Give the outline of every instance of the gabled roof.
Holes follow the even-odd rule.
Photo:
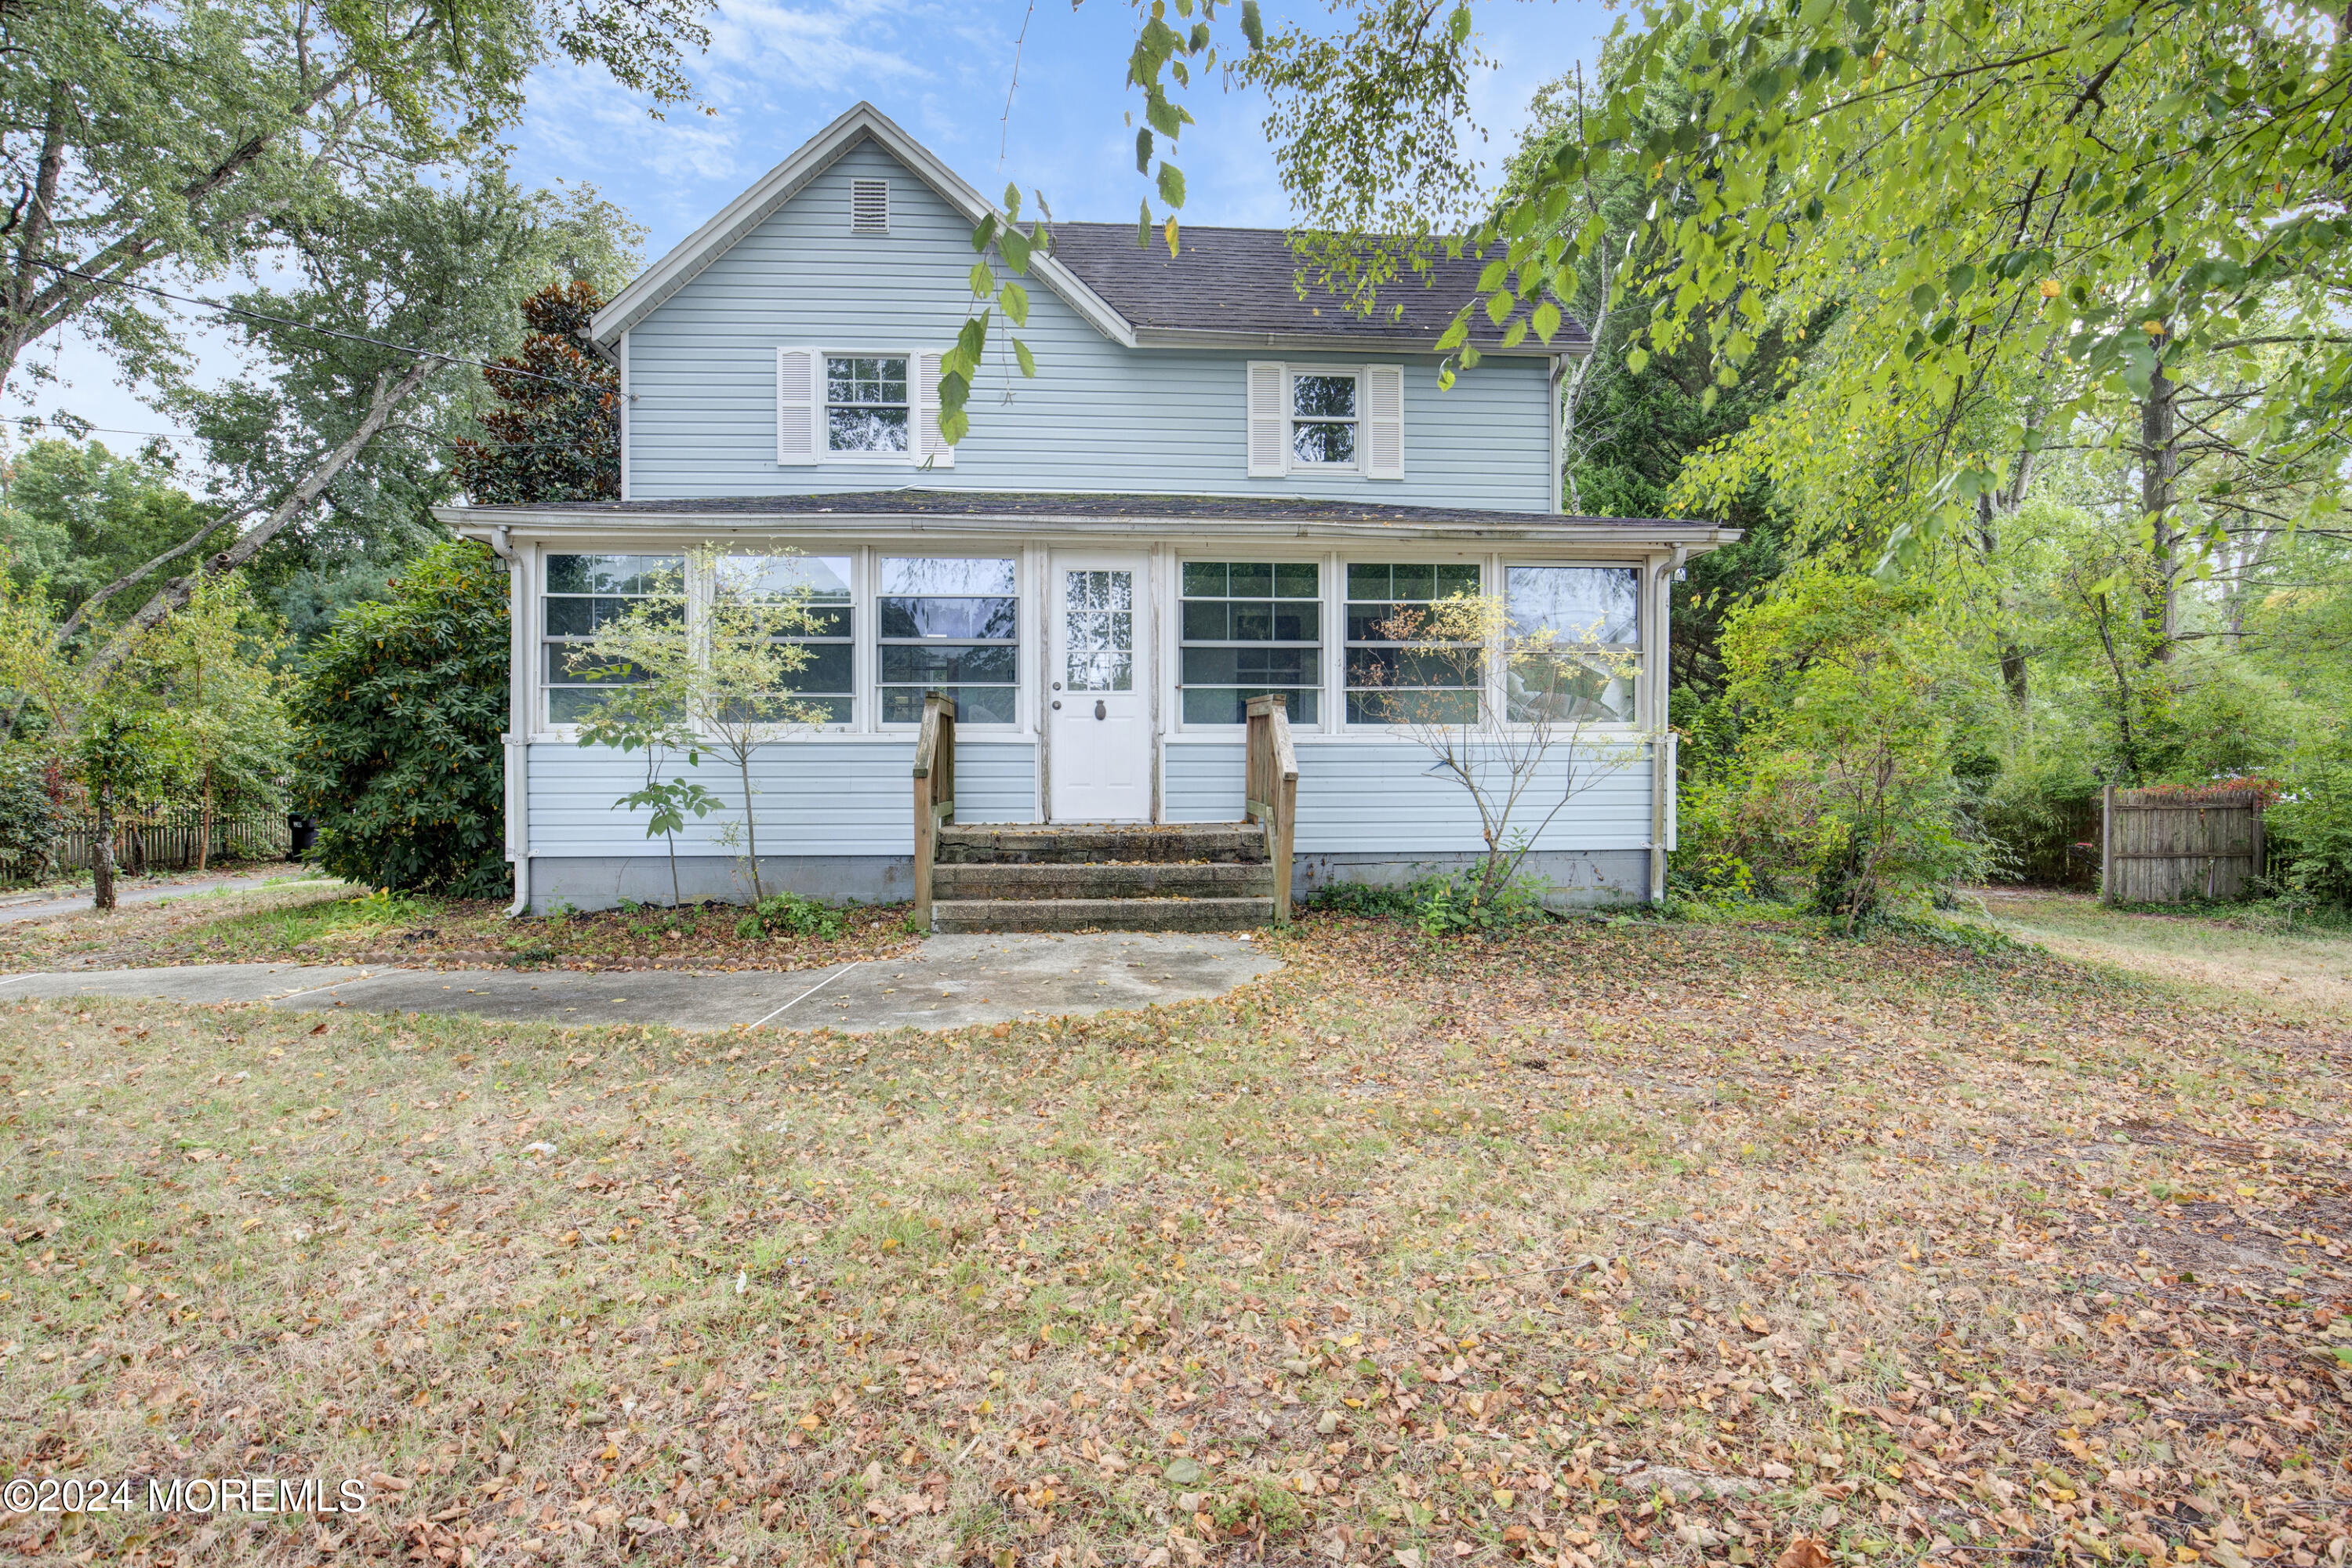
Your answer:
[[[1433,257],[1425,274],[1411,272],[1380,290],[1376,312],[1369,317],[1349,313],[1342,295],[1298,283],[1299,259],[1282,230],[1182,225],[1176,257],[1158,241],[1139,247],[1133,225],[1066,222],[1052,226],[1054,255],[1131,325],[1143,342],[1167,344],[1287,341],[1427,352],[1463,303],[1477,299],[1480,258]],[[1544,354],[1589,353],[1591,340],[1581,323],[1570,320],[1547,345],[1530,335],[1516,352]],[[1480,310],[1473,311],[1471,341],[1485,352],[1501,352],[1502,331]]]
[[[1297,258],[1283,230],[1181,226],[1179,255],[1171,258],[1163,246],[1139,247],[1130,225],[1055,224],[1053,252],[1032,256],[1032,274],[1109,339],[1128,347],[1367,348],[1392,352],[1429,352],[1461,302],[1475,297],[1479,260],[1434,260],[1428,288],[1413,276],[1385,289],[1375,319],[1350,314],[1337,295],[1299,294]],[[593,318],[590,334],[606,349],[853,147],[870,139],[974,224],[995,210],[988,200],[872,105],[862,101],[836,119],[625,288]],[[1501,331],[1480,311],[1475,312],[1473,342],[1486,352],[1540,356],[1590,352],[1583,326],[1570,321],[1548,345],[1530,335],[1512,351],[1500,348]]]

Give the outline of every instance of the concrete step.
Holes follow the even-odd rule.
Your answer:
[[[1096,929],[1139,931],[1203,931],[1245,929],[1272,923],[1275,902],[1269,898],[1166,898],[995,900],[940,900],[933,904],[935,930],[941,932],[1060,931]]]
[[[1140,862],[944,864],[933,868],[934,899],[962,900],[1023,900],[1268,897],[1274,892],[1272,866],[1263,861],[1237,863]]]
[[[935,864],[1042,864],[1228,862],[1264,862],[1267,857],[1265,829],[1252,822],[1173,825],[950,825],[940,830]]]

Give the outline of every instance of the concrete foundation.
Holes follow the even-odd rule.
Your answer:
[[[614,909],[623,898],[647,904],[667,904],[671,899],[670,867],[666,855],[536,858],[530,864],[531,914],[549,914],[561,905],[578,910]],[[839,903],[865,904],[904,901],[912,897],[912,858],[888,856],[762,856],[761,879],[768,890],[790,890]],[[1534,852],[1524,862],[1523,874],[1548,880],[1547,907],[1568,910],[1643,901],[1650,860],[1644,849]],[[1471,853],[1438,853],[1411,857],[1367,853],[1297,855],[1294,860],[1293,897],[1303,900],[1326,887],[1345,882],[1393,886],[1475,865],[1481,857]],[[685,900],[749,901],[751,883],[742,860],[728,856],[680,856],[677,866]]]

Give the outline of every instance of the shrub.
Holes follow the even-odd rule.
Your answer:
[[[840,910],[804,895],[786,891],[762,897],[737,923],[735,930],[739,938],[787,935],[826,940],[841,937],[846,926]]]
[[[1540,879],[1517,875],[1498,887],[1489,886],[1481,868],[1428,879],[1415,885],[1414,918],[1429,936],[1439,936],[1493,931],[1532,923],[1545,918],[1541,900],[1546,886]]]
[[[394,584],[392,602],[352,605],[316,646],[290,705],[299,729],[297,808],[319,821],[318,860],[328,871],[362,884],[473,897],[498,897],[511,886],[503,849],[504,793],[501,734],[509,717],[509,610],[506,570],[485,546],[453,541],[428,549]]]
[[[1372,918],[1411,918],[1415,914],[1419,900],[1412,886],[1345,882],[1329,884],[1302,900],[1302,907],[1345,915]]]
[[[2288,900],[2305,907],[2352,910],[2352,729],[2347,729],[2301,772],[2294,792],[2281,798],[2268,814],[2267,826],[2290,846],[2279,879]]]
[[[41,760],[24,752],[0,759],[0,862],[13,877],[27,880],[39,880],[52,867],[62,816],[49,790]]]

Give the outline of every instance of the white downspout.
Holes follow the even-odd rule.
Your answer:
[[[1689,560],[1688,545],[1678,545],[1654,571],[1652,603],[1655,605],[1656,637],[1651,679],[1649,699],[1653,726],[1650,750],[1651,808],[1649,902],[1655,906],[1664,900],[1668,844],[1669,792],[1673,790],[1674,749],[1668,731],[1671,655],[1670,609],[1672,580]]]
[[[491,549],[509,566],[510,585],[510,664],[509,729],[501,738],[505,754],[507,851],[513,868],[515,896],[508,915],[511,918],[527,914],[530,904],[528,802],[528,726],[524,713],[528,665],[523,641],[528,584],[525,563],[510,543],[510,527],[499,524],[491,531]]]

